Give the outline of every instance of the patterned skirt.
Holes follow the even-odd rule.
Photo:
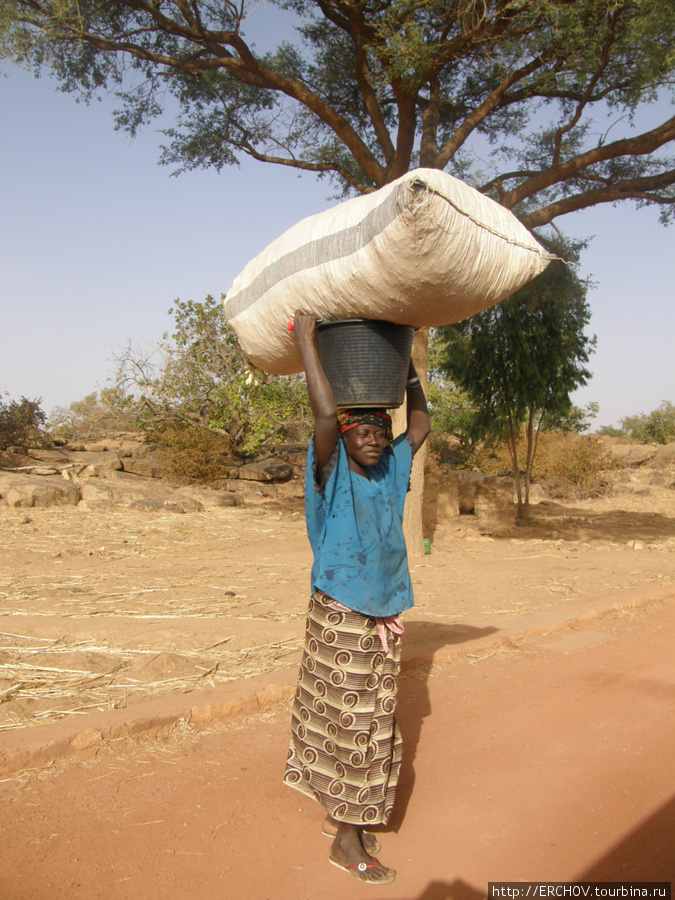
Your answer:
[[[358,825],[385,824],[391,815],[401,761],[402,741],[394,716],[396,700],[396,682],[400,659],[400,636],[388,634],[389,650],[383,651],[374,619],[343,608],[318,590],[310,600],[307,622],[305,644],[293,709],[291,739],[284,777],[285,783],[318,802],[337,821]]]

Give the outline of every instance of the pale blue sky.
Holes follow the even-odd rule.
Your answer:
[[[105,386],[114,350],[131,339],[148,348],[172,325],[167,311],[175,298],[201,300],[207,293],[220,296],[247,262],[291,224],[332,204],[330,184],[282,168],[253,162],[221,172],[194,172],[175,177],[157,163],[161,135],[150,129],[133,141],[114,130],[108,102],[80,105],[45,78],[36,81],[28,73],[6,66],[0,81],[0,117],[4,124],[0,152],[0,389],[13,397],[41,398],[46,412]],[[652,410],[664,400],[675,401],[675,229],[659,225],[657,210],[638,210],[629,202],[619,207],[605,206],[560,218],[557,224],[567,235],[595,236],[583,258],[582,274],[590,274],[598,285],[588,295],[594,316],[589,330],[598,336],[597,351],[590,361],[594,377],[573,399],[582,406],[594,399],[601,407],[595,426],[615,424],[624,416]]]

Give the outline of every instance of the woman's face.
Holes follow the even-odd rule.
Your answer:
[[[380,426],[371,424],[360,424],[343,432],[342,437],[349,462],[350,469],[364,474],[367,469],[378,462],[387,444],[387,434],[385,429]],[[354,468],[353,462],[358,468]]]

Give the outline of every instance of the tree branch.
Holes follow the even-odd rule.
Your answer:
[[[569,179],[595,164],[626,156],[637,156],[649,154],[669,142],[675,140],[675,116],[653,129],[631,138],[622,139],[607,145],[600,144],[595,148],[580,154],[553,168],[544,170],[532,176],[511,191],[506,193],[501,201],[503,205],[510,209],[527,198],[553,185]]]
[[[522,223],[530,229],[548,224],[558,216],[602,203],[613,202],[629,199],[640,200],[661,205],[675,205],[675,197],[669,197],[658,194],[657,191],[675,184],[675,168],[658,175],[638,178],[611,184],[556,201],[529,214],[519,217]]]

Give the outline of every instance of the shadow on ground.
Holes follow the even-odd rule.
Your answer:
[[[545,537],[566,540],[606,540],[620,542],[640,540],[666,540],[675,536],[675,519],[661,514],[632,512],[617,510],[602,512],[592,512],[582,509],[566,507],[556,503],[546,501],[531,507],[528,520],[509,530],[508,537],[526,540]]]
[[[675,797],[673,797],[593,864],[577,876],[576,881],[611,882],[623,882],[672,881],[675,874]]]

